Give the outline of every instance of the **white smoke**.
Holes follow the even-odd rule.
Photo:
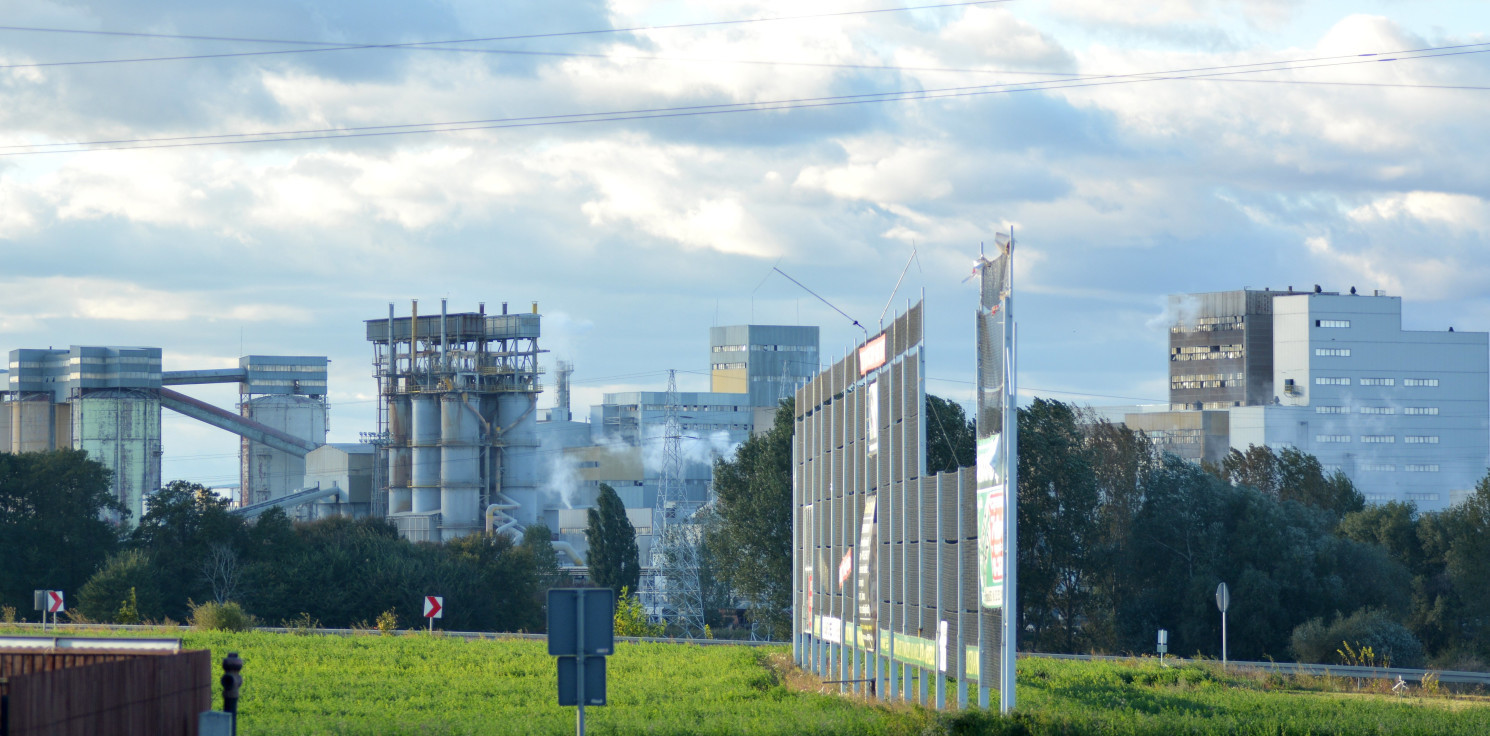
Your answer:
[[[561,504],[566,509],[573,509],[578,500],[582,479],[578,469],[577,461],[567,453],[557,439],[546,435],[540,444],[540,453],[547,458],[546,466],[547,474],[540,491],[547,496],[556,504]]]
[[[1194,325],[1201,306],[1200,300],[1191,295],[1185,294],[1170,295],[1166,300],[1162,312],[1146,322],[1146,326],[1150,329],[1167,331],[1174,326],[1190,327]]]

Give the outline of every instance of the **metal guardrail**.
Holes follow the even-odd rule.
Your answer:
[[[1226,663],[1231,667],[1248,670],[1269,672],[1286,675],[1332,676],[1346,678],[1403,680],[1409,682],[1421,682],[1424,676],[1431,673],[1442,683],[1490,685],[1490,673],[1463,671],[1335,665],[1282,662],[1233,661]],[[1078,660],[1100,660],[1117,661],[1134,659],[1126,656],[1031,653],[1020,653],[1020,658],[1029,657]],[[1200,661],[1168,656],[1167,660],[1182,663]],[[1217,663],[1216,659],[1203,661]]]
[[[1490,673],[1463,671],[1333,665],[1280,662],[1230,661],[1228,667],[1290,675],[1330,676],[1344,678],[1403,680],[1409,682],[1421,682],[1423,677],[1431,673],[1442,683],[1482,685],[1490,686]],[[617,642],[691,644],[705,646],[785,646],[790,642],[735,640],[731,639],[689,639],[658,637],[616,637]],[[378,635],[377,629],[316,628],[256,627],[255,631],[270,633],[309,633],[334,636]],[[440,635],[474,640],[516,639],[546,641],[548,635],[533,633],[440,631]],[[49,624],[48,629],[143,631],[171,630],[164,626],[104,624]],[[1131,656],[1091,655],[1021,652],[1018,657],[1076,660],[1121,661],[1135,659]],[[1215,663],[1217,660],[1196,660],[1168,656],[1167,661],[1186,663],[1202,661]],[[40,623],[17,623],[6,625],[24,628],[41,628]],[[422,634],[422,630],[400,630],[398,634]],[[178,630],[192,630],[189,626],[174,626]]]
[[[692,639],[661,637],[625,637],[617,636],[616,642],[690,644],[705,646],[730,645],[757,646],[787,646],[790,642],[740,640],[734,639]],[[171,626],[149,625],[91,624],[62,623],[46,625],[49,630],[150,631],[175,630],[190,631],[192,627],[184,625]],[[309,629],[289,627],[255,627],[253,631],[269,633],[304,633],[333,636],[375,636],[380,634],[378,629],[319,628]],[[475,632],[436,630],[439,635],[477,640],[515,639],[547,641],[547,634],[504,632]],[[396,635],[428,634],[424,629],[397,630]],[[40,623],[21,623],[3,624],[23,628],[42,628]]]

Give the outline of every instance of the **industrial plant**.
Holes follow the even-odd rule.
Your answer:
[[[114,521],[136,525],[162,482],[161,410],[166,409],[239,436],[239,484],[232,492],[232,512],[251,518],[278,507],[302,521],[336,515],[386,517],[407,540],[439,543],[483,531],[519,536],[537,522],[547,526],[563,563],[583,571],[587,514],[602,482],[616,488],[637,535],[646,604],[656,617],[702,623],[696,587],[679,581],[697,572],[677,563],[699,536],[693,516],[708,502],[714,462],[772,423],[778,404],[819,371],[817,326],[737,325],[710,328],[706,363],[689,372],[708,375],[710,391],[678,391],[675,371],[668,371],[667,390],[609,393],[578,422],[570,405],[571,362],[555,361],[555,405],[540,412],[542,319],[535,302],[528,308],[451,312],[445,299],[437,310],[421,314],[418,300],[363,324],[377,389],[376,428],[357,443],[328,443],[328,357],[245,355],[236,368],[163,371],[161,347],[81,347],[13,350],[0,384],[0,452],[36,452],[64,448],[82,449],[111,472],[113,492],[128,513]],[[237,405],[226,409],[184,394],[176,388],[206,384],[238,384]]]

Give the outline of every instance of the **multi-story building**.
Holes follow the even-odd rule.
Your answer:
[[[1170,405],[1173,410],[1214,410],[1269,403],[1273,397],[1272,337],[1273,333],[1273,297],[1282,294],[1297,294],[1290,285],[1288,291],[1251,290],[1175,295],[1169,297],[1170,312],[1177,318],[1170,328],[1169,343]]]
[[[1229,407],[1224,428],[1231,448],[1243,450],[1250,446],[1293,447],[1317,457],[1326,469],[1344,472],[1370,502],[1411,501],[1424,510],[1438,509],[1461,500],[1485,474],[1490,457],[1490,334],[1483,332],[1402,330],[1400,297],[1325,292],[1301,293],[1287,292],[1227,292],[1176,297],[1171,301],[1195,306],[1171,328],[1171,407]],[[1166,440],[1195,435],[1201,443],[1223,425],[1216,420],[1200,421],[1195,410],[1128,416],[1131,423],[1155,434],[1163,446],[1183,456],[1199,455]],[[1268,341],[1253,340],[1252,330],[1270,332]],[[1262,378],[1258,365],[1268,365],[1271,374]],[[1238,345],[1240,355],[1228,356],[1228,347]],[[1227,374],[1216,382],[1198,376]],[[1197,370],[1195,364],[1215,365],[1216,369]],[[1210,345],[1195,339],[1210,335]],[[1223,357],[1177,359],[1218,354]]]
[[[815,326],[737,325],[710,328],[710,361],[711,391],[717,393],[747,394],[750,406],[765,410],[756,413],[762,430],[769,428],[775,408],[781,400],[793,396],[796,388],[812,379],[819,369],[819,328]]]

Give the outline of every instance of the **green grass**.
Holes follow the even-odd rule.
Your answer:
[[[786,649],[621,643],[609,663],[609,706],[587,708],[589,732],[595,734],[1136,734],[1323,734],[1490,734],[1490,705],[1477,698],[1423,698],[1353,692],[1351,681],[1226,673],[1210,662],[1163,668],[1154,661],[1098,662],[1028,659],[1019,662],[1021,708],[1012,719],[981,712],[939,714],[916,707],[868,705],[844,697],[817,693],[810,677],[779,677],[764,661]],[[298,636],[285,634],[188,632],[183,636],[186,647],[212,649],[215,669],[228,651],[237,651],[246,660],[240,730],[246,736],[290,734],[572,734],[575,709],[556,706],[556,666],[542,642],[521,640],[473,641],[435,636]]]

